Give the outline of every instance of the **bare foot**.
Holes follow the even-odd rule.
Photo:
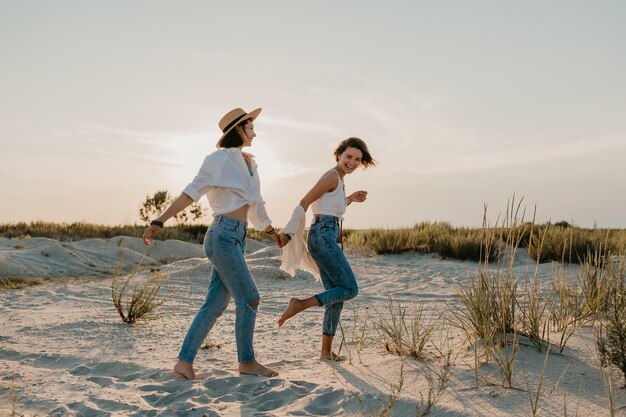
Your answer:
[[[242,374],[248,374],[269,377],[275,377],[279,373],[261,364],[256,361],[252,361],[254,362],[242,363],[239,364],[239,372]]]
[[[321,359],[339,362],[344,361],[345,361],[345,357],[338,355],[332,352],[330,353],[321,353],[320,355],[320,359]]]
[[[189,380],[196,380],[197,378],[193,368],[193,364],[182,360],[179,360],[175,365],[173,369],[174,373],[178,376],[183,377]]]
[[[288,306],[283,313],[278,321],[279,328],[283,325],[286,320],[294,316],[298,313],[304,309],[301,307],[302,301],[296,298],[291,298],[289,301]]]

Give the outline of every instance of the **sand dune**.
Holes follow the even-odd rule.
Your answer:
[[[343,325],[346,343],[341,352],[352,360],[340,364],[318,360],[322,309],[311,309],[288,321],[281,329],[275,323],[290,296],[308,296],[320,290],[320,284],[308,273],[299,272],[293,279],[278,269],[280,250],[255,242],[247,258],[262,295],[255,337],[257,358],[280,372],[277,378],[242,376],[237,373],[232,302],[209,336],[211,348],[200,351],[195,364],[204,379],[194,382],[174,377],[171,369],[188,326],[205,295],[210,265],[202,254],[202,246],[168,241],[146,249],[135,237],[65,243],[42,239],[1,241],[0,272],[44,272],[46,277],[75,276],[75,280],[56,281],[19,290],[0,290],[0,380],[0,413],[11,414],[11,391],[17,395],[17,415],[88,416],[376,416],[388,402],[391,386],[398,383],[402,365],[404,382],[391,416],[415,416],[415,409],[428,394],[428,376],[445,365],[435,346],[444,342],[442,333],[426,346],[424,360],[405,359],[386,352],[379,336],[371,323],[386,312],[389,297],[410,307],[413,302],[424,302],[431,318],[455,303],[458,288],[476,271],[476,263],[445,260],[418,254],[392,255],[350,259],[360,283],[360,295],[345,305]],[[494,365],[482,366],[478,383],[473,368],[473,351],[456,328],[450,327],[454,355],[448,385],[431,411],[431,416],[529,415],[530,403],[526,383],[534,393],[545,355],[523,341],[513,381],[515,389],[502,388]],[[566,403],[568,415],[607,416],[608,399],[594,350],[593,329],[585,328],[574,335],[562,355],[551,355],[541,397],[542,415],[563,415]],[[176,296],[158,310],[158,317],[132,326],[121,323],[111,301],[111,278],[105,272],[125,258],[132,259],[152,260],[168,278],[163,292],[176,289]],[[362,348],[357,353],[355,336],[365,323],[367,332]],[[541,265],[541,279],[548,283],[554,264]],[[81,279],[81,271],[95,271],[102,277]],[[616,389],[617,406],[626,404],[623,390]],[[174,258],[184,259],[163,266],[162,262]],[[613,376],[618,385],[624,383],[614,371]],[[526,265],[515,266],[522,274]],[[550,397],[547,392],[556,385]]]
[[[0,277],[37,278],[67,278],[104,276],[119,268],[124,272],[128,272],[138,265],[151,266],[194,257],[204,257],[204,253],[201,245],[174,240],[156,241],[149,247],[144,245],[142,239],[135,237],[122,236],[109,239],[90,239],[73,242],[60,242],[49,238],[6,239],[0,240]],[[251,241],[250,245],[255,251],[264,246],[258,242]]]

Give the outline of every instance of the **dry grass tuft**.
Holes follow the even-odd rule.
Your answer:
[[[362,363],[361,352],[366,343],[368,337],[369,315],[369,307],[365,307],[363,317],[361,317],[361,311],[357,309],[354,310],[351,325],[344,327],[341,321],[339,323],[342,338],[338,351],[340,354],[344,346],[347,353],[349,363],[352,364],[354,351],[358,356],[359,363]]]
[[[165,278],[161,271],[149,273],[146,278],[141,279],[138,277],[139,267],[136,267],[134,271],[127,275],[126,279],[123,280],[119,272],[114,275],[111,286],[113,303],[123,322],[130,324],[134,323],[139,319],[148,317],[153,311],[173,297],[175,293],[171,291],[167,296],[159,298],[159,293]]]
[[[11,383],[9,387],[9,393],[11,408],[11,412],[10,417],[14,417],[18,416],[17,409],[18,411],[18,396],[17,392],[15,388],[15,379],[11,377]]]
[[[587,323],[590,318],[589,310],[586,307],[586,300],[584,294],[577,283],[569,283],[562,267],[554,274],[552,284],[554,295],[548,306],[549,314],[549,321],[554,330],[561,333],[559,344],[560,352],[562,353],[569,339],[579,327]]]
[[[418,359],[422,358],[424,348],[426,344],[431,338],[436,328],[437,323],[437,319],[426,318],[424,315],[424,303],[418,305],[414,303],[410,311],[405,307],[395,304],[390,298],[388,308],[388,315],[379,314],[379,318],[375,325],[384,342],[385,349],[390,352],[403,356],[408,356]]]
[[[11,289],[20,289],[31,286],[40,285],[49,281],[42,278],[30,278],[8,277],[0,278],[0,287]]]
[[[608,298],[608,308],[605,318],[605,323],[600,323],[597,328],[596,343],[601,365],[604,366],[614,365],[621,371],[626,379],[626,272],[626,263],[623,258],[618,258],[609,266],[609,279],[611,283]]]

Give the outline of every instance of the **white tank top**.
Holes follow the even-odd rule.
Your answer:
[[[346,201],[344,184],[336,169],[331,170],[336,172],[338,176],[338,181],[337,186],[334,191],[327,192],[324,194],[317,200],[310,205],[313,215],[327,215],[334,216],[343,221],[343,215],[346,210]]]

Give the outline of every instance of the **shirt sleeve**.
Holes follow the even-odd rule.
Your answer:
[[[250,158],[253,171],[253,180],[250,192],[251,194],[251,200],[248,212],[248,218],[256,230],[262,231],[273,223],[266,212],[265,203],[261,195],[261,191],[260,180],[258,174],[258,168],[254,159],[255,158]]]
[[[272,222],[267,213],[266,210],[264,201],[260,201],[254,203],[249,206],[248,217],[254,228],[259,231],[262,231],[272,224]]]
[[[205,159],[200,169],[192,182],[185,187],[182,192],[189,196],[197,203],[209,190],[212,185],[210,185],[215,174],[211,169],[209,158],[209,154]]]

